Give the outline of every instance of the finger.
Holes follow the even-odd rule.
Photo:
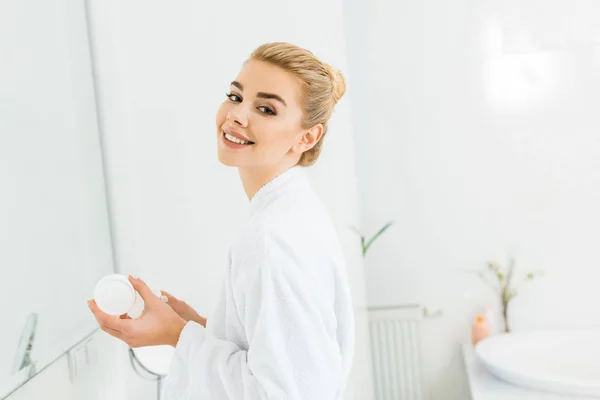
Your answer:
[[[101,328],[107,328],[123,333],[126,329],[126,325],[123,323],[127,322],[122,320],[118,317],[112,316],[105,313],[99,308],[94,300],[88,301],[89,307]]]
[[[125,320],[131,319],[131,318],[128,314],[124,314],[122,315],[118,318]]]
[[[178,299],[168,292],[163,290],[161,290],[162,297],[166,297],[166,301],[164,300],[166,303],[172,305],[178,301]]]
[[[98,322],[102,321],[110,316],[101,310],[97,305],[95,301],[96,300],[90,300],[89,302],[88,300],[88,305],[91,311]]]
[[[135,289],[140,295],[144,301],[146,303],[157,299],[156,295],[152,291],[143,280],[139,279],[129,275],[129,280]]]

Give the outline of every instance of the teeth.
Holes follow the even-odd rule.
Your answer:
[[[240,144],[248,144],[251,143],[237,138],[226,133],[225,132],[225,136],[229,141]]]

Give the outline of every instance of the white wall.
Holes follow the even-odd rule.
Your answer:
[[[188,301],[201,313],[209,317],[219,293],[226,252],[233,232],[239,225],[247,203],[236,171],[220,165],[216,157],[214,117],[218,106],[223,100],[229,84],[253,49],[266,41],[288,41],[308,48],[344,72],[347,68],[342,4],[341,0],[300,2],[292,1],[268,1],[263,3],[178,1],[170,2],[122,1],[91,1],[93,41],[100,100],[100,112],[109,171],[108,175],[119,271],[134,273]],[[354,167],[354,148],[350,113],[351,93],[340,104],[333,118],[322,158],[310,173],[313,183],[329,209],[340,230],[341,239],[346,249],[357,314],[357,355],[348,398],[369,399],[372,395],[366,323],[364,282],[358,242],[346,226],[358,223]]]
[[[481,0],[401,2],[347,0],[350,61],[354,74],[362,77],[355,85],[355,120],[360,211],[363,231],[373,232],[390,219],[397,223],[374,245],[366,261],[368,300],[371,305],[417,303],[444,310],[443,318],[424,321],[425,366],[434,399],[467,398],[457,344],[468,339],[471,320],[479,302],[490,302],[490,292],[473,277],[459,270],[482,268],[489,258],[505,263],[508,253],[515,253],[522,273],[530,268],[546,270],[546,277],[524,286],[511,311],[514,330],[600,323],[596,308],[600,295],[593,287],[600,276],[595,255],[600,238],[600,133],[597,111],[600,104],[600,32],[595,24],[600,18],[598,1],[503,1]]]

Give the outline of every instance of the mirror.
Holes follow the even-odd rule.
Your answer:
[[[2,321],[0,332],[0,398],[14,390],[36,374],[97,328],[86,302],[92,295],[96,281],[114,270],[101,147],[97,120],[93,77],[84,0],[8,0],[2,2],[0,13],[0,187],[0,284]]]

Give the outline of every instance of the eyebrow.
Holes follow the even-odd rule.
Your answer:
[[[277,100],[287,107],[287,104],[283,98],[278,95],[270,93],[260,92],[258,92],[256,97],[268,99],[273,99]],[[231,85],[236,87],[242,91],[243,91],[243,85],[237,81],[233,81],[232,83],[231,81]]]

